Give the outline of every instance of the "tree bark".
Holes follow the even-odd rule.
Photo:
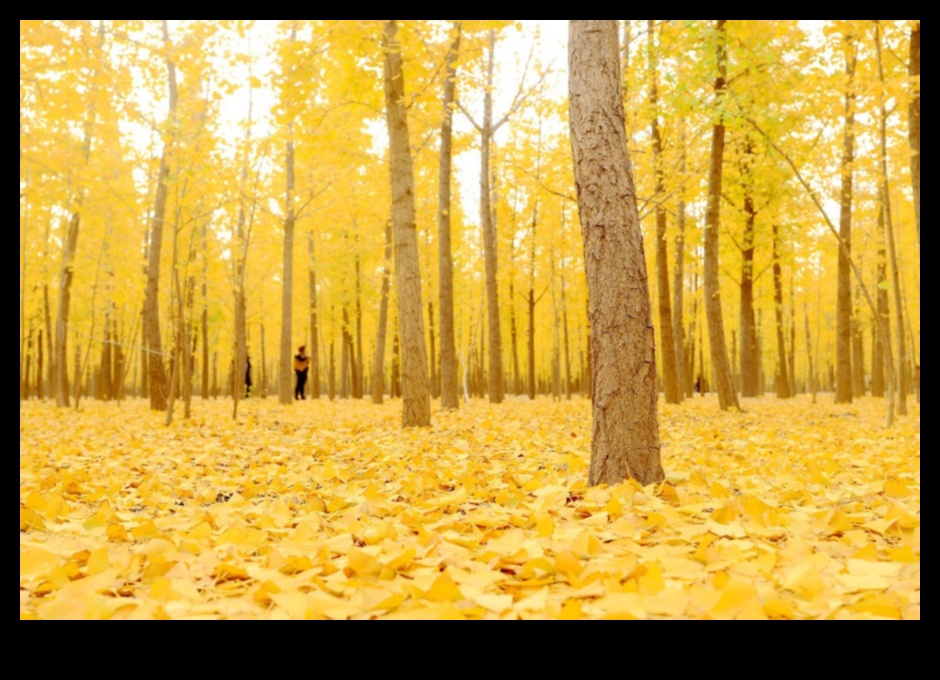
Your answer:
[[[384,21],[383,44],[385,48],[384,72],[386,115],[390,143],[392,200],[392,211],[395,233],[395,275],[398,297],[399,326],[401,338],[402,367],[403,427],[430,425],[430,394],[427,370],[427,354],[424,340],[421,286],[415,217],[414,192],[414,175],[404,98],[404,78],[402,70],[402,59],[395,21]]]
[[[319,344],[318,339],[319,335],[317,305],[315,255],[313,234],[311,230],[308,234],[308,247],[309,261],[308,280],[310,312],[310,341],[309,345],[310,355],[310,377],[309,382],[312,399],[319,399],[321,395],[320,389]]]
[[[854,76],[857,58],[856,38],[848,33],[844,38],[847,83],[844,98],[844,123],[843,146],[840,165],[841,179],[840,204],[840,236],[846,248],[839,250],[837,280],[836,345],[836,403],[851,403],[853,396],[851,354],[852,330],[851,270],[850,266],[852,214],[854,145],[854,121],[855,105]]]
[[[453,29],[455,34],[447,55],[444,87],[440,153],[438,211],[440,348],[441,409],[459,409],[456,345],[455,338],[453,269],[451,238],[451,184],[453,107],[455,99],[456,60],[459,52],[461,32],[461,22],[454,22]]]
[[[677,205],[677,216],[676,220],[677,232],[675,240],[675,261],[673,290],[674,298],[673,310],[674,318],[674,337],[677,372],[683,397],[693,397],[693,381],[690,368],[687,363],[686,352],[686,344],[683,319],[684,303],[683,297],[684,291],[684,265],[686,206],[684,198],[680,193]],[[685,131],[684,126],[680,121],[680,159],[679,163],[680,181],[684,181],[686,172],[685,139]]]
[[[682,402],[682,394],[679,382],[673,333],[673,322],[669,287],[668,256],[666,233],[666,212],[662,202],[665,196],[665,185],[662,154],[662,139],[659,123],[657,71],[657,62],[654,20],[647,21],[650,92],[649,101],[652,113],[651,130],[652,153],[654,170],[654,194],[655,198],[657,291],[659,311],[660,333],[660,353],[662,360],[664,390],[666,403],[675,404]]]
[[[490,189],[490,148],[494,131],[492,119],[492,96],[494,65],[495,31],[491,29],[488,39],[489,45],[486,84],[484,90],[484,115],[481,133],[480,206],[480,217],[484,243],[484,257],[487,298],[487,315],[489,338],[489,367],[488,380],[489,402],[494,403],[502,403],[504,396],[500,321],[497,276],[497,243],[495,226],[492,215]]]
[[[784,335],[783,323],[783,305],[782,270],[779,259],[779,226],[772,224],[774,305],[776,334],[778,354],[778,366],[776,380],[776,390],[778,398],[787,398],[791,396],[787,357]]]
[[[913,92],[909,106],[909,142],[911,149],[911,155],[910,164],[918,242],[920,246],[920,170],[921,166],[920,151],[920,46],[921,41],[920,22],[919,19],[911,30],[910,41],[909,68],[909,77],[916,83],[913,87]]]
[[[886,133],[887,110],[884,94],[884,77],[882,60],[881,29],[880,22],[875,22],[876,31],[875,42],[879,81],[882,85],[882,95],[879,101],[879,162],[881,178],[880,199],[887,234],[888,254],[891,266],[892,288],[895,306],[895,318],[897,330],[898,352],[896,373],[897,377],[896,386],[898,390],[897,411],[899,415],[907,415],[906,397],[909,388],[907,366],[905,336],[898,261],[896,250],[890,203],[889,182],[887,162]]]
[[[760,393],[757,346],[754,304],[754,249],[756,212],[754,205],[753,190],[753,146],[751,139],[747,136],[743,150],[742,171],[744,195],[743,202],[745,217],[745,225],[741,243],[742,257],[742,265],[740,285],[740,318],[739,322],[741,390],[743,397],[757,397]]]
[[[374,358],[373,363],[371,391],[373,404],[382,404],[385,390],[384,362],[387,333],[387,325],[390,282],[390,263],[392,256],[392,221],[390,220],[386,223],[384,263],[378,323]],[[451,275],[451,318],[453,313],[452,282],[452,272]],[[444,273],[442,270],[442,287]]]
[[[726,347],[719,289],[719,238],[722,168],[725,134],[724,118],[719,112],[717,122],[713,127],[704,240],[704,295],[711,356],[713,366],[715,385],[719,400],[719,405],[722,410],[739,407]],[[726,86],[727,58],[725,25],[727,20],[718,20],[715,26],[717,66],[718,72],[714,85],[716,107],[720,113],[724,105]]]
[[[173,141],[164,145],[158,175],[150,233],[150,241],[145,308],[149,371],[150,407],[155,410],[167,410],[167,379],[163,360],[159,313],[159,283],[163,234],[168,193],[167,179],[169,174],[168,150]],[[169,94],[169,110],[167,120],[170,126],[175,128],[175,120],[178,97],[176,70],[174,62],[170,59],[168,50],[167,63]],[[169,50],[170,44],[167,21],[163,19],[162,24],[164,46]],[[175,131],[171,136],[171,141],[175,136]]]
[[[588,484],[615,484],[630,476],[645,485],[665,478],[660,460],[654,339],[644,253],[626,139],[615,21],[582,20],[569,22],[569,88],[571,141],[588,283],[592,354],[592,451]]]

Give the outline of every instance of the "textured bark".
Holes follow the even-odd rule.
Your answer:
[[[665,399],[666,403],[674,404],[682,402],[682,395],[677,368],[669,285],[668,256],[666,233],[666,211],[662,204],[665,194],[665,185],[662,154],[662,139],[659,122],[658,101],[657,63],[654,20],[648,20],[647,25],[649,73],[649,101],[652,112],[651,133],[652,153],[654,170],[654,182],[656,233],[656,256],[657,290],[661,341],[659,345],[662,365]]]
[[[480,217],[484,243],[484,257],[487,300],[487,317],[489,337],[489,370],[488,377],[489,399],[490,403],[501,403],[504,397],[501,338],[497,274],[498,268],[496,231],[491,208],[490,181],[490,148],[494,131],[492,119],[492,98],[494,62],[495,31],[491,30],[489,34],[489,48],[486,85],[484,89],[484,116],[481,131],[480,208]]]
[[[385,387],[384,362],[387,331],[388,306],[390,283],[390,263],[392,256],[392,223],[390,219],[386,224],[385,235],[385,249],[378,324],[376,338],[375,352],[373,362],[371,392],[373,403],[382,404]],[[452,272],[451,275],[451,316],[453,311],[452,288]],[[453,333],[450,338],[453,340]]]
[[[920,245],[920,170],[921,166],[920,149],[920,61],[920,48],[921,38],[920,23],[919,19],[911,30],[910,41],[909,68],[909,75],[912,80],[916,78],[916,83],[909,106],[909,142],[911,149],[911,155],[910,164],[918,241]]]
[[[616,22],[612,21],[582,20],[569,22],[569,80],[571,140],[588,286],[592,360],[592,447],[589,484],[617,483],[630,476],[645,485],[665,478],[660,461],[654,339],[645,262],[630,161],[628,157],[621,90]]]
[[[56,328],[56,394],[57,406],[67,408],[70,404],[67,371],[67,330],[70,307],[71,286],[73,275],[75,254],[77,246],[81,216],[80,209],[72,213],[69,223],[67,237],[64,245],[62,265],[60,280],[60,294]]]
[[[440,352],[441,407],[446,410],[459,408],[454,312],[453,268],[451,240],[451,201],[452,123],[455,94],[456,60],[459,52],[461,32],[461,22],[455,22],[453,28],[455,34],[447,56],[443,100],[443,118],[441,126],[438,209]]]
[[[852,349],[853,393],[854,397],[860,397],[865,396],[865,376],[864,347],[862,325],[860,319],[861,295],[859,288],[856,287],[853,313],[852,336]]]
[[[852,325],[851,270],[850,264],[852,215],[854,144],[854,119],[855,107],[854,76],[857,58],[857,46],[854,36],[846,35],[844,40],[847,83],[844,98],[844,122],[843,145],[841,160],[840,223],[839,234],[845,246],[839,250],[837,278],[836,349],[836,368],[835,403],[851,403],[853,395],[851,357]]]
[[[719,113],[718,121],[713,127],[712,145],[710,161],[704,242],[703,276],[706,316],[715,387],[719,400],[719,405],[722,410],[739,407],[726,347],[719,289],[718,235],[720,223],[720,210],[722,171],[725,131],[722,117]],[[719,112],[724,105],[727,63],[725,20],[717,20],[716,25],[716,50],[718,74],[714,84],[716,104]]]
[[[783,304],[782,271],[779,259],[779,227],[775,224],[772,225],[774,306],[775,316],[775,325],[778,353],[776,384],[776,390],[778,398],[787,398],[791,396],[787,357],[784,337],[783,320]]]
[[[414,189],[414,175],[404,98],[404,78],[402,70],[402,59],[395,21],[385,21],[383,40],[385,50],[384,71],[386,115],[390,143],[392,202],[392,212],[395,234],[395,277],[397,289],[402,368],[403,427],[430,425],[430,394],[427,370],[427,355],[424,339],[420,273],[415,220]]]

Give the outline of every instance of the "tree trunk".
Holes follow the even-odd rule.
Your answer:
[[[397,287],[399,327],[401,336],[402,369],[403,427],[430,425],[430,395],[427,371],[427,354],[424,341],[421,284],[415,220],[414,189],[414,175],[404,98],[404,80],[401,55],[396,23],[386,20],[384,25],[385,69],[385,97],[391,161],[392,211],[395,233],[395,278]]]
[[[497,243],[495,226],[492,214],[490,188],[490,148],[494,131],[492,119],[492,95],[494,66],[495,30],[490,30],[488,40],[489,44],[486,83],[484,90],[484,116],[481,134],[480,205],[480,217],[484,243],[484,257],[487,300],[487,315],[489,338],[489,372],[488,376],[489,398],[490,403],[502,403],[504,396],[500,321],[497,276]]]
[[[687,363],[686,350],[686,344],[683,319],[684,303],[683,299],[684,289],[684,238],[685,234],[686,208],[684,197],[680,194],[677,206],[677,232],[675,242],[675,260],[673,292],[674,296],[673,312],[674,316],[674,337],[677,372],[681,391],[684,397],[692,398],[693,394],[693,381],[691,371]],[[685,129],[683,124],[680,120],[680,158],[679,165],[680,181],[684,181],[686,172],[685,139]]]
[[[783,315],[782,271],[779,259],[779,227],[774,223],[772,227],[773,245],[773,274],[774,296],[775,325],[778,353],[778,368],[776,378],[776,390],[778,398],[787,398],[791,396],[786,349],[784,340]]]
[[[899,415],[907,415],[906,397],[908,390],[905,332],[903,320],[903,306],[901,296],[899,271],[891,213],[888,170],[887,165],[886,130],[887,112],[885,99],[883,94],[879,102],[879,161],[881,177],[880,197],[888,243],[888,254],[891,266],[892,288],[895,305],[895,318],[897,330],[898,351],[896,376],[897,376],[896,386],[898,390],[897,411]],[[884,92],[884,77],[882,61],[881,30],[880,22],[875,22],[876,32],[875,42],[879,81]]]
[[[910,164],[918,242],[920,246],[920,170],[921,166],[920,151],[920,48],[921,37],[920,22],[919,19],[911,30],[910,41],[909,68],[909,75],[913,83],[913,92],[909,106],[909,142],[911,149]]]
[[[461,32],[461,22],[454,22],[453,29],[455,34],[447,55],[443,102],[443,118],[441,126],[441,142],[440,151],[438,212],[440,349],[441,409],[459,409],[456,345],[455,338],[453,269],[451,238],[451,183],[453,106],[455,99],[456,60],[459,52]]]
[[[649,100],[652,113],[651,131],[652,151],[654,171],[654,184],[656,231],[656,262],[660,331],[660,354],[662,358],[663,379],[666,404],[676,404],[681,402],[682,394],[679,382],[673,333],[673,322],[669,287],[668,256],[666,234],[666,212],[662,202],[665,195],[665,185],[662,155],[662,139],[659,125],[657,67],[654,20],[648,20],[648,46],[650,87]]]
[[[718,122],[713,127],[713,132],[708,185],[708,193],[704,241],[704,289],[706,313],[715,385],[721,410],[739,407],[726,347],[719,289],[719,236],[722,171],[725,131],[722,114],[718,113]],[[725,20],[717,20],[716,25],[716,49],[718,73],[714,85],[716,106],[719,111],[724,107],[727,63]]]
[[[202,309],[201,314],[201,398],[206,401],[209,397],[209,359],[208,336],[208,297],[207,293],[208,277],[207,232],[208,219],[202,225],[202,256],[203,262],[201,284]]]
[[[80,209],[76,209],[72,214],[69,223],[68,234],[63,250],[63,258],[60,279],[60,295],[56,329],[56,394],[57,406],[66,407],[70,406],[67,372],[67,336],[71,289],[81,214]]]
[[[884,209],[879,209],[877,218],[878,238],[876,273],[876,313],[885,329],[890,333],[889,303],[888,299],[886,237],[885,228],[885,213]],[[877,318],[873,330],[872,373],[871,382],[872,396],[879,397],[885,397],[885,384],[884,347],[877,329]]]
[[[382,404],[385,390],[384,362],[387,333],[387,327],[390,281],[390,263],[392,256],[392,223],[390,219],[386,224],[385,233],[385,250],[378,323],[376,337],[375,352],[373,362],[371,391],[373,404]],[[452,271],[451,273],[451,310],[451,316],[453,312],[452,283]],[[442,289],[443,287],[444,274],[442,270]],[[442,325],[444,313],[442,311]]]
[[[851,272],[850,264],[852,215],[854,144],[854,119],[855,107],[854,76],[857,58],[857,47],[855,37],[847,34],[844,39],[847,83],[844,98],[844,127],[842,156],[840,164],[841,180],[840,203],[840,236],[845,245],[844,249],[840,248],[838,260],[836,331],[836,403],[851,403],[853,395],[851,357],[852,327]]]
[[[294,157],[293,142],[291,138],[292,124],[288,124],[289,134],[286,149],[286,176],[283,265],[282,308],[279,375],[279,401],[282,405],[291,404],[293,400],[294,383],[292,365],[292,294],[293,272],[293,249],[295,218],[293,203],[294,179]]]
[[[589,484],[618,483],[631,476],[645,485],[665,478],[660,460],[654,339],[645,261],[630,161],[627,150],[618,55],[616,21],[581,20],[569,22],[569,88],[571,140],[588,286],[592,352],[592,447]]]
[[[54,397],[56,392],[56,386],[55,355],[53,345],[53,337],[51,321],[51,310],[49,300],[48,283],[43,283],[43,296],[44,318],[48,360],[47,375],[47,391],[50,398]]]
[[[163,360],[159,313],[159,285],[163,232],[168,192],[167,179],[169,174],[168,151],[172,141],[164,144],[158,176],[150,234],[150,241],[145,308],[149,368],[150,407],[155,410],[165,410],[167,406],[167,380]],[[175,63],[167,56],[167,63],[169,90],[169,109],[167,121],[174,128],[178,96]],[[169,51],[170,44],[167,23],[164,19],[162,25],[164,45]]]
[[[742,397],[757,397],[760,392],[757,345],[754,304],[754,246],[756,213],[753,197],[753,145],[751,139],[747,136],[744,146],[744,157],[742,161],[742,170],[744,197],[745,226],[742,238],[742,264],[740,292],[740,368]]]

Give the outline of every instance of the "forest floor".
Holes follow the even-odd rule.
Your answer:
[[[560,403],[509,399],[501,406],[475,400],[453,413],[434,411],[432,428],[400,430],[401,402],[307,401],[282,408],[275,399],[242,401],[237,424],[230,419],[231,401],[193,401],[194,418],[167,426],[141,399],[120,404],[83,401],[79,412],[32,401],[20,407],[20,618],[920,618],[920,404],[890,430],[883,429],[884,400],[864,398],[849,406],[833,404],[831,394],[780,401],[771,396],[742,400],[743,413],[721,413],[711,395],[659,409],[666,483],[643,487],[632,482],[588,489],[591,405],[583,397]]]

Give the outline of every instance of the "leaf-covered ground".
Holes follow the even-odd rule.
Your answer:
[[[243,402],[241,421],[232,424],[229,402],[194,403],[195,418],[166,427],[142,400],[121,405],[85,402],[79,413],[29,401],[20,410],[20,616],[24,618],[920,618],[920,405],[888,432],[882,428],[884,401],[865,398],[851,406],[836,406],[825,395],[815,407],[806,398],[744,400],[745,413],[720,413],[712,397],[660,409],[666,483],[643,488],[630,482],[607,488],[586,487],[591,405],[584,398],[566,402],[509,400],[499,407],[478,400],[456,413],[434,413],[432,429],[400,430],[400,403],[306,401],[284,409],[271,400]]]

